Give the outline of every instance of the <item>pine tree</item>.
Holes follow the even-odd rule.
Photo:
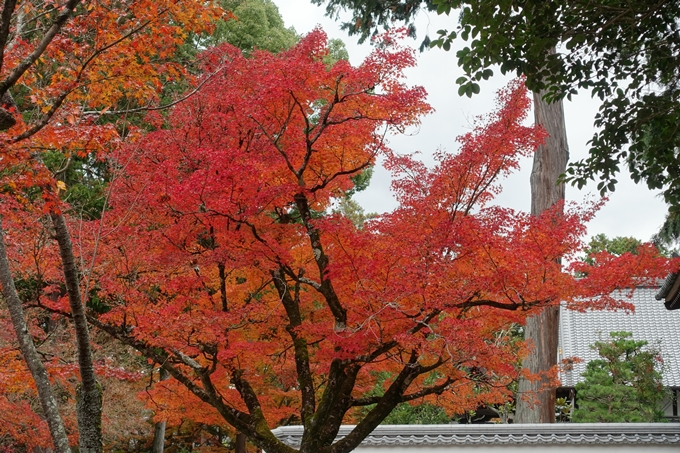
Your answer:
[[[593,422],[610,423],[633,422],[657,422],[664,418],[659,406],[665,394],[662,382],[661,358],[658,350],[646,347],[649,342],[633,340],[631,332],[611,332],[611,341],[598,341],[591,347],[599,352],[601,359],[589,362],[583,375],[585,380],[576,385],[578,407],[574,412],[572,420],[576,422]]]

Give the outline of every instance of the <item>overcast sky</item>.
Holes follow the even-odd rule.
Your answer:
[[[456,137],[469,130],[472,118],[493,110],[495,91],[509,81],[497,71],[492,79],[481,84],[481,93],[470,99],[458,96],[455,81],[463,72],[456,65],[455,51],[445,52],[439,49],[433,49],[418,55],[418,66],[407,71],[407,84],[424,86],[428,94],[428,101],[435,109],[434,113],[424,118],[421,126],[407,135],[390,137],[390,148],[401,153],[420,152],[423,160],[431,164],[431,153],[441,148],[451,153],[457,150]],[[609,201],[589,225],[589,235],[603,233],[609,236],[633,236],[647,241],[663,222],[666,207],[658,193],[649,191],[644,185],[636,185],[626,176],[621,175],[615,193],[609,197]],[[307,0],[275,0],[287,26],[293,26],[299,34],[305,34],[319,24],[331,38],[340,38],[346,43],[352,64],[358,65],[371,50],[369,44],[359,45],[356,37],[350,37],[340,29],[339,23],[325,17],[323,8],[313,5]],[[565,103],[566,124],[570,151],[570,160],[574,161],[587,156],[587,142],[593,134],[593,119],[599,105],[585,93]],[[531,169],[531,158],[522,162],[522,169],[503,181],[504,192],[496,199],[498,204],[519,210],[530,211],[529,177]],[[381,168],[376,168],[369,188],[364,192],[357,194],[356,198],[368,212],[384,212],[395,208],[396,202],[390,191],[390,175]],[[455,18],[421,13],[417,23],[419,38],[406,44],[417,47],[425,33],[435,36],[438,29],[452,28]],[[595,183],[580,191],[571,186],[567,186],[567,200],[580,201],[589,196],[596,196]]]

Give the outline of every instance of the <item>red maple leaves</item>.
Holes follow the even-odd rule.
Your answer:
[[[582,280],[565,271],[558,260],[576,254],[590,210],[573,209],[562,215],[560,206],[536,218],[489,204],[500,189],[499,178],[517,167],[518,158],[533,151],[545,133],[523,124],[530,104],[521,81],[500,92],[498,109],[461,140],[459,153],[439,155],[437,167],[429,169],[409,156],[393,155],[384,142],[385,130],[406,128],[430,111],[423,89],[403,84],[403,70],[415,63],[413,52],[400,47],[390,35],[359,68],[342,61],[326,67],[326,35],[316,29],[290,50],[277,55],[257,51],[248,59],[230,45],[211,49],[204,56],[206,76],[199,92],[164,116],[153,117],[157,130],[107,155],[116,174],[110,186],[110,208],[101,221],[84,223],[77,229],[83,262],[93,263],[84,279],[110,310],[90,322],[145,354],[176,378],[158,385],[150,394],[161,417],[189,417],[211,423],[226,421],[269,452],[288,451],[264,428],[295,419],[311,434],[303,441],[320,448],[331,444],[342,420],[356,420],[356,430],[337,444],[337,451],[349,451],[400,402],[433,397],[451,413],[507,400],[521,346],[511,331],[533,309],[562,301],[591,308],[609,304],[608,294],[617,287],[633,285],[638,277],[657,278],[669,269],[649,248],[637,257],[625,256],[589,270]],[[357,229],[349,220],[327,211],[353,187],[352,177],[373,164],[378,154],[386,156],[388,166],[395,174],[399,208]],[[376,382],[383,382],[384,390],[376,392]]]

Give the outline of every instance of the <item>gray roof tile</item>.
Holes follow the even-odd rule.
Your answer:
[[[635,313],[619,311],[590,311],[583,313],[571,311],[562,306],[560,314],[560,339],[559,360],[576,356],[584,361],[574,365],[573,371],[561,372],[562,387],[571,387],[583,380],[581,376],[588,361],[598,358],[597,352],[590,349],[590,345],[601,339],[605,340],[609,338],[609,332],[624,331],[632,332],[634,340],[647,340],[650,345],[660,349],[664,362],[663,382],[667,387],[680,387],[680,346],[677,341],[678,328],[680,327],[680,311],[667,311],[663,303],[656,300],[655,296],[659,289],[658,285],[653,287],[638,287],[629,301],[635,306]],[[617,293],[625,297],[627,291]]]
[[[654,424],[632,423],[611,424],[601,423],[592,424],[588,423],[578,424],[523,424],[461,425],[456,424],[442,425],[379,425],[361,444],[366,446],[449,445],[495,445],[522,444],[528,445],[537,444],[600,444],[617,446],[638,444],[646,445],[680,444],[680,423],[658,423]],[[285,426],[272,430],[275,436],[289,446],[299,447],[303,431],[302,426]],[[355,426],[345,425],[340,428],[338,439],[347,435]]]

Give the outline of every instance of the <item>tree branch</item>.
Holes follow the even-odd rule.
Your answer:
[[[302,323],[302,319],[299,306],[291,295],[281,269],[278,269],[271,272],[274,284],[276,288],[289,320],[286,330],[293,341],[295,362],[302,399],[301,417],[304,425],[313,415],[316,409],[315,392],[314,383],[310,365],[307,340],[299,335],[296,330]]]
[[[17,136],[9,140],[10,143],[15,143],[30,137],[38,132],[46,126],[54,115],[58,110],[69,95],[78,88],[77,84],[87,67],[95,58],[121,42],[129,38],[147,26],[152,21],[147,21],[134,28],[124,35],[94,52],[87,59],[82,65],[71,84],[71,88],[63,92],[55,99],[47,113],[35,124],[28,130]],[[163,10],[160,14],[162,14],[167,10]]]
[[[187,94],[177,100],[158,106],[149,106],[123,110],[89,111],[84,111],[83,114],[88,115],[90,114],[103,116],[106,115],[118,115],[142,112],[164,110],[172,107],[188,99],[198,93],[206,83],[219,73],[223,71],[226,67],[222,67],[217,70],[209,74],[192,90]]]
[[[439,395],[445,391],[454,381],[449,377],[441,384],[435,386],[424,388],[419,391],[401,397],[401,402],[406,402],[418,399],[430,395],[435,394]],[[383,396],[375,396],[373,397],[369,397],[353,399],[352,403],[352,407],[366,406],[376,404],[377,404]]]
[[[9,35],[10,28],[12,16],[16,7],[16,0],[5,0],[3,6],[2,14],[0,17],[0,72],[2,72],[3,65],[4,61],[4,54],[7,43],[7,39]]]
[[[38,59],[45,51],[52,40],[69,19],[69,17],[81,0],[68,0],[63,7],[63,11],[59,14],[38,45],[31,54],[24,58],[4,80],[0,82],[0,96],[7,92],[9,88],[13,86],[19,79]]]
[[[312,223],[312,217],[307,198],[304,194],[298,193],[294,198],[309,238],[316,263],[319,270],[320,287],[318,290],[324,297],[335,319],[335,326],[336,330],[345,330],[347,318],[346,310],[342,306],[331,282],[326,275],[328,266],[329,260],[323,249],[318,229]]]
[[[403,395],[411,383],[420,373],[422,369],[417,363],[418,356],[417,352],[413,350],[408,361],[377,404],[356,426],[348,435],[333,445],[330,449],[330,453],[340,453],[352,450],[357,447],[366,436],[372,432],[401,401]]]

